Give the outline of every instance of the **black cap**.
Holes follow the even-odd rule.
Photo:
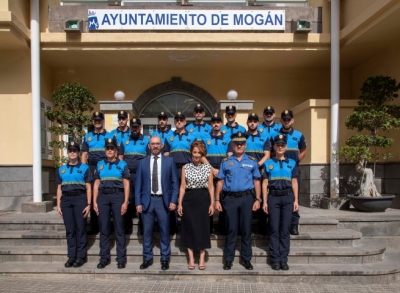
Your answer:
[[[168,118],[168,115],[164,112],[163,111],[158,114],[158,119],[163,118]]]
[[[231,135],[231,141],[234,143],[246,143],[247,137],[248,139],[248,134],[243,132],[238,132]]]
[[[186,119],[185,115],[181,112],[179,112],[181,111],[177,112],[174,118],[175,119]]]
[[[141,126],[142,124],[141,125],[141,120],[137,118],[132,118],[130,121],[130,126],[133,127]]]
[[[117,139],[116,141],[115,137],[113,138],[105,138],[105,147],[112,147],[117,148],[118,146]]]
[[[222,118],[216,113],[211,117],[211,122],[215,121],[219,121],[222,122]]]
[[[236,107],[232,105],[228,105],[230,106],[226,106],[226,111],[225,109],[226,114],[235,114],[236,112]]]
[[[259,118],[257,114],[253,112],[254,113],[249,113],[247,121],[248,120],[254,120],[259,121]]]
[[[204,107],[199,103],[198,102],[195,106],[193,111],[202,110],[200,111],[204,112]]]
[[[94,112],[92,115],[92,120],[104,120],[104,114],[101,112]]]
[[[274,144],[281,143],[287,144],[287,139],[286,135],[282,134],[278,134],[280,135],[276,135],[274,138],[273,142]]]
[[[80,151],[80,147],[79,143],[77,143],[73,141],[72,141],[67,144],[67,148],[68,150],[73,149]]]
[[[265,113],[263,114],[271,113],[275,113],[275,111],[273,107],[271,106],[266,106],[268,107],[265,107],[263,112]]]
[[[281,119],[291,119],[295,116],[293,116],[293,112],[290,110],[284,110],[281,114]]]
[[[125,111],[119,111],[118,114],[118,118],[122,118],[126,119],[128,117],[128,113]]]

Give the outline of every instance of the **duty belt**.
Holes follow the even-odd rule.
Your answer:
[[[253,190],[246,190],[248,191],[234,192],[224,192],[225,197],[226,196],[241,197],[247,195],[253,195]]]
[[[61,193],[66,196],[77,196],[83,194],[85,194],[85,191],[81,190],[78,190],[74,191],[70,191]]]
[[[288,195],[292,193],[292,189],[278,190],[271,189],[273,190],[269,190],[268,193],[269,194],[273,195],[280,196]]]
[[[124,189],[122,188],[104,188],[100,190],[100,193],[107,194],[111,194],[115,193],[124,192]]]

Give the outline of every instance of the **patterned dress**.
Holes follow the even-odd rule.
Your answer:
[[[210,205],[210,198],[208,188],[208,180],[211,170],[211,166],[207,164],[201,164],[197,166],[192,163],[185,164],[186,191],[182,203],[183,210],[181,235],[181,243],[182,247],[190,248],[194,250],[202,250],[211,247],[208,210]]]

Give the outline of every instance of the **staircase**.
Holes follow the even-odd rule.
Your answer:
[[[203,271],[196,269],[192,271],[187,269],[186,249],[180,248],[180,234],[171,237],[172,252],[169,271],[161,271],[159,261],[159,233],[154,231],[154,263],[148,270],[139,270],[142,259],[142,237],[137,232],[137,220],[134,221],[134,232],[127,236],[127,265],[125,269],[117,269],[115,260],[115,239],[111,237],[112,263],[102,270],[96,268],[99,258],[99,236],[88,236],[88,262],[80,268],[64,268],[67,249],[63,221],[54,211],[47,214],[30,214],[12,213],[0,215],[0,275],[33,276],[55,275],[66,276],[72,274],[85,278],[132,278],[153,280],[194,280],[204,282],[230,281],[253,282],[294,282],[347,284],[352,283],[389,283],[400,279],[400,254],[386,250],[386,242],[372,238],[362,239],[362,233],[351,229],[340,228],[339,221],[328,217],[302,214],[299,236],[291,236],[291,251],[289,257],[290,271],[273,271],[267,263],[269,258],[267,237],[256,234],[252,237],[254,271],[247,271],[240,265],[239,253],[237,249],[233,268],[227,272],[222,269],[222,251],[226,237],[216,234],[211,236],[212,248],[207,250],[206,262],[207,268]],[[238,247],[241,240],[238,236]]]

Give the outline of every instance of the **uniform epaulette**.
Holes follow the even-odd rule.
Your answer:
[[[222,162],[224,162],[230,159],[228,158],[230,157],[226,157],[222,159]]]
[[[257,162],[259,161],[255,158],[251,156],[247,156],[252,160]]]

